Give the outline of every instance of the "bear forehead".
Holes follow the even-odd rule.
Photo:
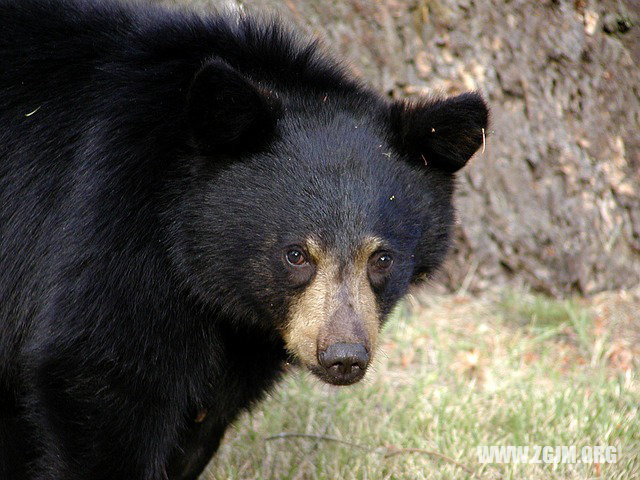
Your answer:
[[[278,152],[269,159],[269,174],[283,178],[297,179],[303,193],[324,196],[329,189],[335,194],[324,197],[328,200],[350,194],[356,194],[360,200],[372,199],[381,194],[385,194],[384,190],[418,186],[423,175],[415,175],[415,170],[401,160],[398,154],[389,144],[386,137],[384,125],[372,118],[353,115],[347,112],[342,112],[328,119],[322,116],[310,118],[283,127],[280,140],[273,145],[271,150]]]

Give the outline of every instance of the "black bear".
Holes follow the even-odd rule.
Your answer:
[[[227,426],[276,382],[286,361],[296,361],[327,382],[345,386],[361,379],[376,349],[378,331],[391,309],[411,285],[438,268],[451,241],[453,176],[481,146],[489,112],[478,93],[413,102],[393,101],[368,89],[314,44],[300,39],[274,20],[257,20],[229,14],[205,16],[187,11],[95,0],[0,0],[0,478],[16,480],[139,480],[196,479],[217,448]]]

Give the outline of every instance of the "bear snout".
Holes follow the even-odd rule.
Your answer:
[[[323,376],[328,382],[337,385],[349,385],[355,383],[361,379],[364,375],[370,359],[369,353],[363,344],[345,343],[334,343],[325,350],[318,350],[318,363],[324,369]]]

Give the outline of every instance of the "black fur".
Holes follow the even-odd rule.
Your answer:
[[[279,332],[296,289],[281,261],[281,249],[312,233],[345,262],[364,233],[381,236],[396,253],[393,274],[375,290],[381,310],[385,315],[416,279],[436,269],[447,250],[452,216],[453,175],[479,147],[487,119],[486,106],[476,94],[412,105],[392,104],[352,79],[336,63],[274,22],[215,15],[204,17],[191,13],[89,0],[0,0],[0,411],[0,478],[22,480],[195,479],[217,447],[227,425],[278,380],[286,355]],[[193,421],[205,408],[209,412],[203,423]]]

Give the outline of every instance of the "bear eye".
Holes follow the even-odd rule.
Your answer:
[[[286,254],[286,258],[288,263],[293,266],[300,266],[304,265],[308,262],[306,257],[302,250],[298,248],[290,248]]]
[[[389,253],[385,252],[380,252],[375,254],[371,258],[371,264],[377,272],[382,273],[386,272],[391,266],[393,262],[393,258]]]

